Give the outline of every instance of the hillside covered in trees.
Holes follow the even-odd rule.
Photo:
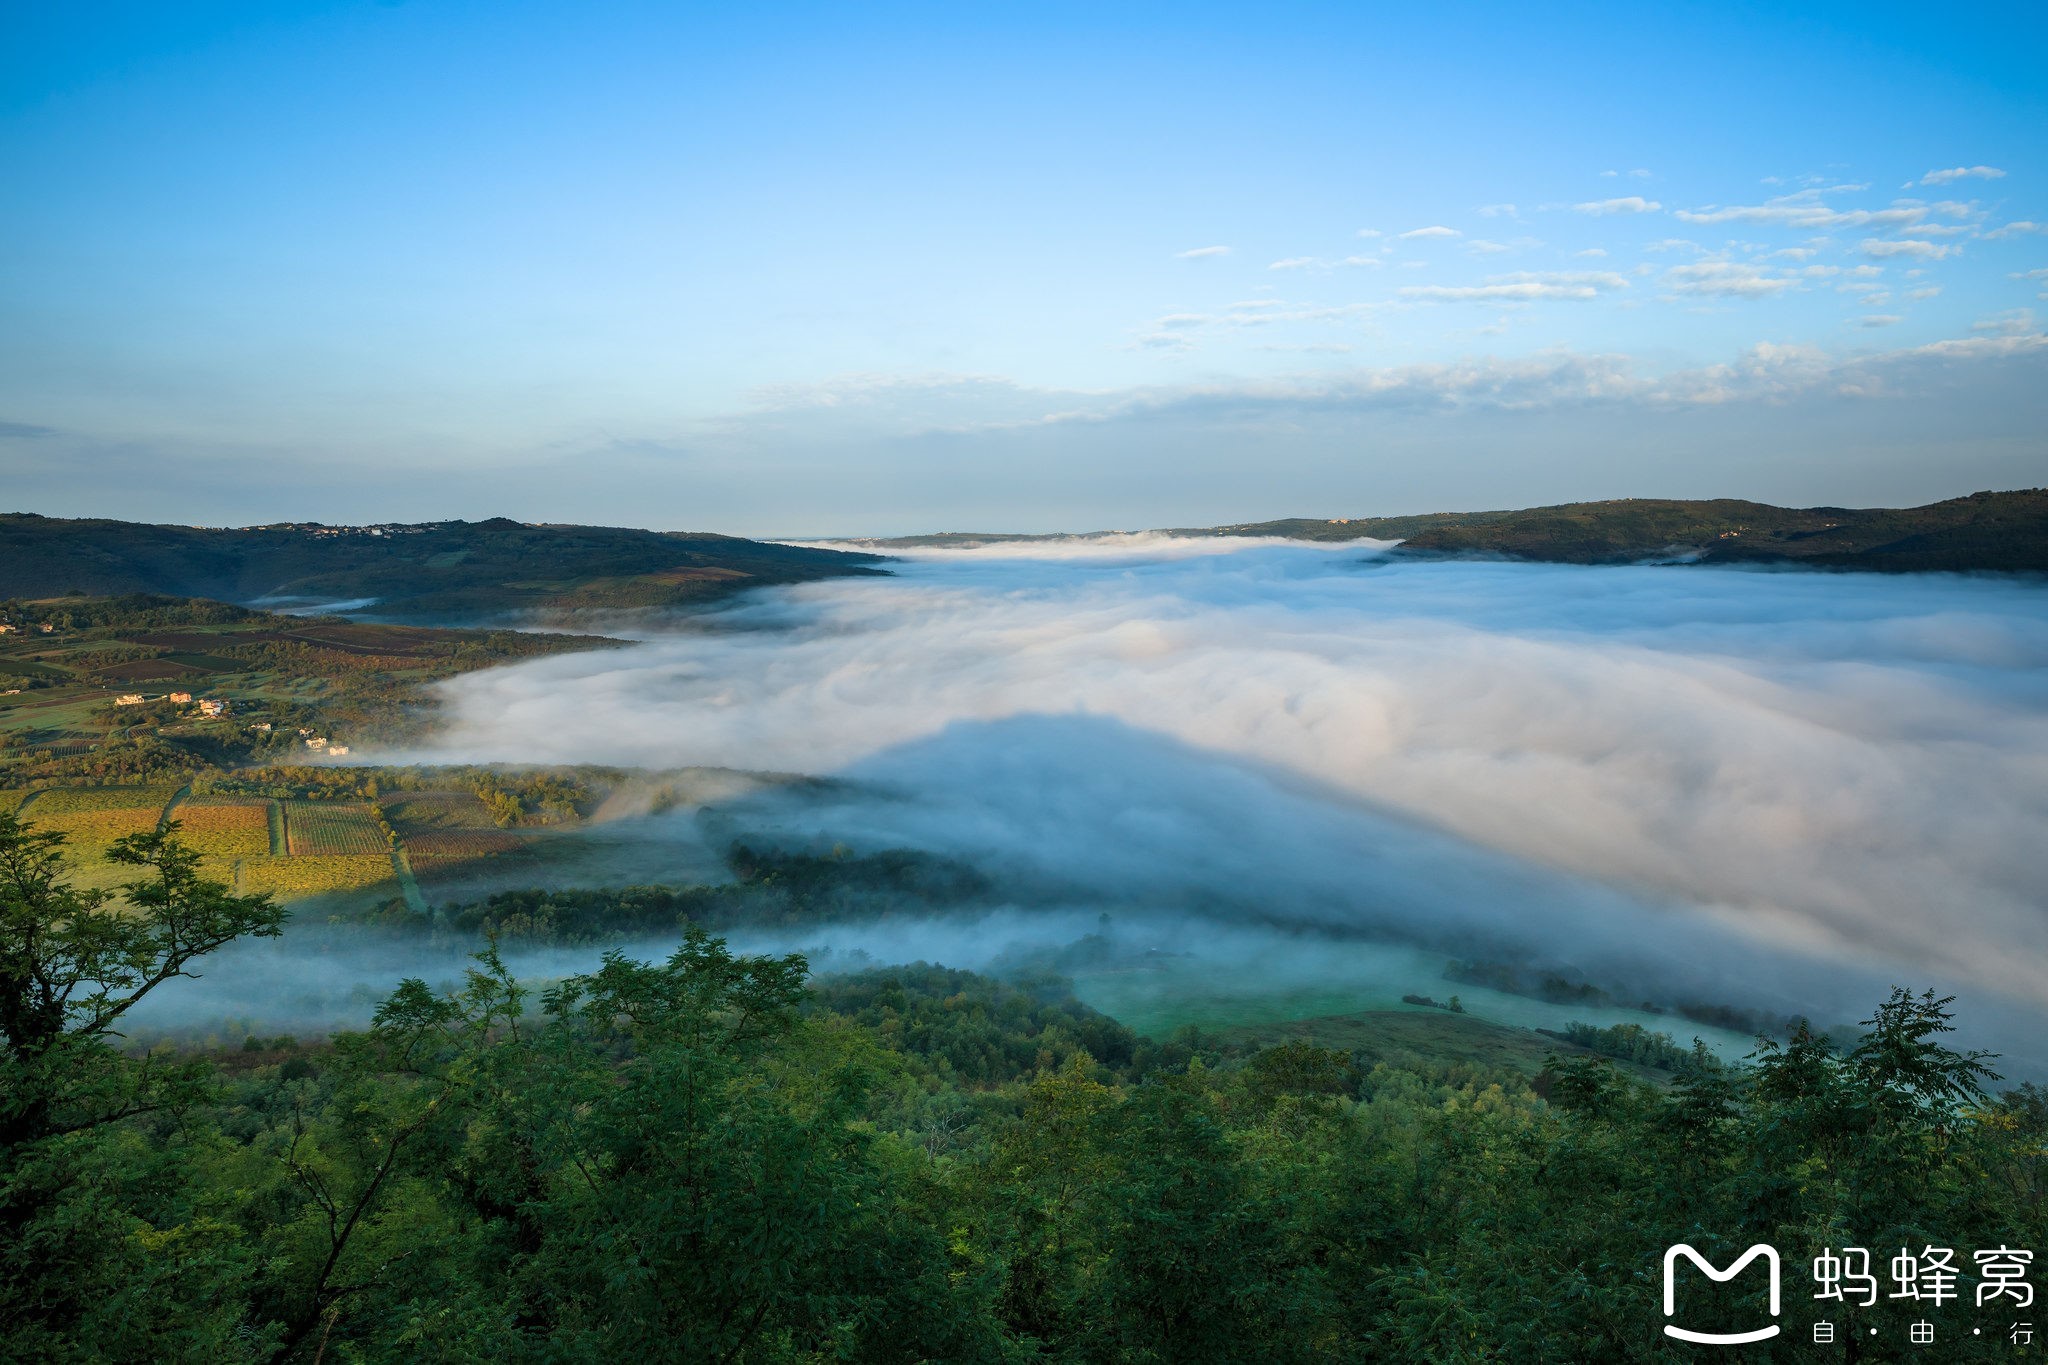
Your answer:
[[[1992,1096],[1990,1058],[1945,1047],[1951,1001],[1897,990],[1844,1045],[1802,1029],[1731,1067],[1695,1051],[1663,1087],[1638,1083],[1596,1056],[1557,1057],[1540,1075],[1403,1062],[1291,1040],[1267,1047],[1141,1038],[1073,1000],[1056,977],[1007,982],[920,964],[812,980],[802,957],[742,957],[694,926],[663,962],[609,955],[593,974],[520,983],[487,951],[456,995],[408,981],[382,1002],[369,1029],[322,1040],[251,1036],[235,1051],[124,1042],[133,1005],[235,937],[280,933],[282,911],[203,880],[171,827],[125,840],[126,904],[69,885],[59,844],[0,813],[0,1335],[8,1359],[106,1361],[1599,1361],[1661,1358],[1660,1256],[1682,1240],[1724,1265],[1757,1240],[1784,1248],[1788,1275],[1829,1247],[1960,1247],[1956,1300],[1936,1310],[1947,1359],[2009,1358],[2007,1302],[1979,1307],[1977,1248],[2040,1248],[2048,1229],[2048,1097],[2029,1087]],[[1814,1321],[1831,1319],[1871,1358],[1895,1358],[1923,1302],[1830,1303],[1787,1288],[1782,1358],[1806,1358]],[[1753,1322],[1763,1295],[1750,1291],[1688,1320],[1708,1330]]]
[[[0,598],[159,593],[246,603],[271,598],[326,602],[372,599],[381,617],[464,619],[522,611],[669,606],[710,600],[744,587],[876,572],[873,555],[780,545],[706,533],[674,533],[625,528],[525,524],[502,518],[360,528],[301,523],[234,529],[156,525],[100,519],[70,520],[27,514],[0,514]]]
[[[1542,562],[1609,564],[1659,560],[1710,563],[1786,564],[1883,572],[1934,571],[2048,572],[2048,488],[1979,493],[1913,508],[1782,507],[1736,499],[1695,500],[1630,498],[1522,509],[1330,518],[1292,518],[1160,531],[1175,536],[1280,537],[1309,541],[1399,540],[1398,554],[1501,557]],[[885,551],[1072,540],[1072,536],[951,532],[854,543]]]
[[[1793,563],[1814,567],[1886,571],[2048,571],[2048,488],[1979,493],[1913,508],[1786,508],[1735,499],[1693,500],[1634,498],[1517,510],[1318,520],[1296,519],[1206,529],[1192,534],[1280,535],[1309,540],[1399,539],[1403,553],[1484,554],[1539,561],[1595,564],[1681,556],[1708,563]]]

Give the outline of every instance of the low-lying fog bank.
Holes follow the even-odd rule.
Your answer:
[[[1365,931],[1411,942],[1489,939],[1541,959],[1689,984],[1738,1004],[1862,1012],[1887,980],[1962,992],[1964,1014],[2009,1051],[2035,1047],[2048,990],[2048,864],[2035,847],[2048,823],[2048,589],[2011,579],[1382,560],[1368,546],[1121,538],[916,554],[893,576],[766,591],[627,650],[543,659],[446,683],[450,726],[441,744],[403,759],[727,767],[836,776],[829,790],[766,790],[719,807],[722,832],[946,853],[1004,880],[1063,886],[1070,904],[1160,915],[1163,935],[1189,916],[1247,932]],[[964,965],[989,959],[984,927],[934,943],[868,948]]]

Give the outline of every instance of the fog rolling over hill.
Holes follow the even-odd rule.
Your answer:
[[[445,683],[450,727],[434,750],[411,758],[769,768],[845,778],[827,796],[753,798],[733,818],[801,845],[923,848],[965,859],[1017,884],[1063,886],[1071,909],[1142,913],[1188,937],[1202,924],[1363,931],[1453,945],[1485,940],[1590,972],[1637,973],[1762,1006],[1853,1010],[1875,981],[1933,982],[1999,1016],[2008,1048],[2036,1052],[2048,999],[2048,875],[2036,847],[2048,812],[2048,599],[2029,580],[1403,560],[1374,545],[1143,536],[909,553],[891,579],[844,579],[752,594],[693,627],[622,652],[554,657]]]
[[[1179,536],[1283,537],[1316,541],[1397,540],[1404,554],[1505,557],[1557,563],[1625,563],[1652,560],[1709,563],[1781,564],[1887,572],[1948,571],[2048,572],[2048,488],[1972,494],[1914,508],[1781,507],[1738,499],[1693,500],[1632,498],[1510,510],[1274,520],[1168,531]],[[979,544],[1058,541],[1062,537],[948,533],[861,542],[884,550],[959,547]]]

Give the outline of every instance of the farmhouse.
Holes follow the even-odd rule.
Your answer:
[[[0,622],[0,634],[4,634],[16,631],[17,627],[10,623]]]
[[[328,755],[339,756],[347,755],[350,751],[349,746],[336,744],[328,747],[327,751]]]
[[[177,704],[188,704],[193,700],[192,693],[174,691],[168,694],[168,701]]]
[[[216,699],[200,699],[197,704],[202,716],[215,717],[225,714],[229,705],[227,701]]]
[[[116,705],[121,706],[139,705],[145,703],[145,697],[141,694],[122,694],[116,697]]]

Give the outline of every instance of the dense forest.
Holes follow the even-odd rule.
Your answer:
[[[1682,1240],[1722,1263],[1756,1240],[1786,1249],[1785,1358],[1853,1358],[1804,1345],[1824,1310],[1793,1272],[1826,1247],[1961,1247],[1960,1300],[1935,1313],[1957,1357],[2013,1358],[2002,1303],[1975,1308],[1969,1248],[2039,1248],[2048,1229],[2048,1094],[2027,1087],[1991,1096],[1990,1058],[1945,1047],[1951,1001],[1896,991],[1845,1047],[1804,1029],[1731,1067],[1695,1050],[1666,1088],[1634,1082],[1598,1057],[1559,1058],[1539,1076],[1411,1065],[1294,1042],[1256,1049],[1143,1039],[1074,1001],[1057,978],[1004,981],[923,965],[811,980],[802,957],[742,958],[693,925],[666,961],[609,956],[593,974],[544,984],[515,981],[487,948],[457,996],[402,984],[363,1031],[318,1039],[252,1037],[236,1052],[128,1044],[122,1022],[134,1004],[238,936],[280,934],[283,911],[200,879],[172,824],[117,849],[136,879],[119,898],[70,886],[60,840],[0,814],[0,1348],[10,1361],[868,1361],[1629,1360],[1660,1357],[1659,1256]],[[1929,1310],[1880,1298],[1874,1308],[1832,1307],[1867,1360],[1904,1353],[1904,1324]]]

